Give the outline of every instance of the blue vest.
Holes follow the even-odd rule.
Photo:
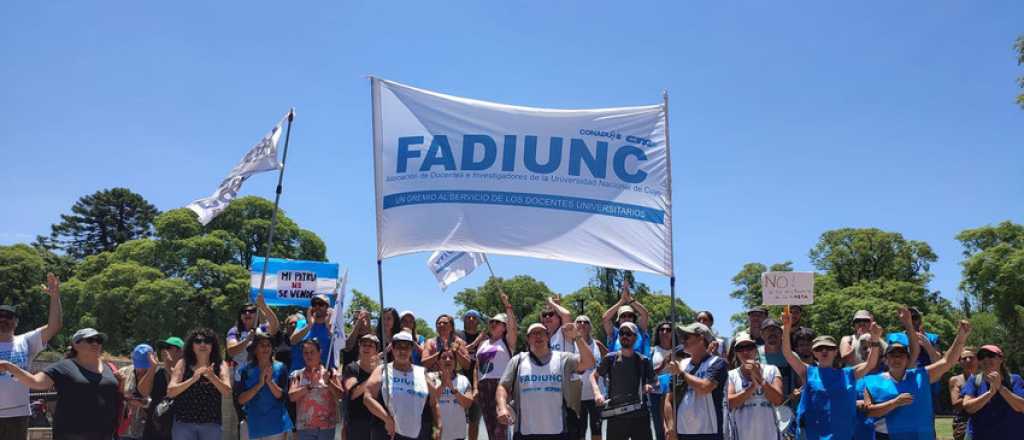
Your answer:
[[[902,393],[910,393],[913,397],[913,404],[896,408],[885,415],[886,427],[891,439],[933,439],[935,435],[934,430],[931,386],[928,373],[925,368],[913,368],[906,370],[903,380],[898,382],[882,374],[869,376],[865,380],[865,387],[870,394],[874,403],[879,404],[893,399]]]
[[[797,409],[797,418],[799,430],[809,440],[851,440],[854,435],[854,424],[856,420],[856,392],[853,367],[841,369],[808,366],[806,372],[807,381],[803,387],[800,402]]]

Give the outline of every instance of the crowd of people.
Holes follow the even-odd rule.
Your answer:
[[[557,297],[547,298],[538,322],[526,325],[525,351],[517,351],[520,324],[506,295],[500,294],[504,311],[488,316],[474,309],[461,314],[461,330],[451,314],[435,318],[436,337],[417,335],[415,313],[386,307],[375,322],[368,311],[358,309],[338,360],[332,354],[328,297],[314,297],[306,314],[287,317],[283,325],[261,298],[244,306],[224,339],[206,327],[133,348],[130,365],[119,368],[103,358],[104,333],[88,327],[75,331],[65,359],[32,373],[28,364],[61,329],[60,281],[50,274],[47,285],[50,301],[47,325],[17,335],[18,313],[13,305],[0,305],[0,439],[26,439],[30,390],[56,390],[57,396],[53,434],[55,439],[86,440],[134,439],[217,440],[234,431],[243,439],[367,439],[477,440],[482,427],[489,439],[558,440],[606,439],[767,440],[934,439],[934,409],[939,383],[957,363],[961,372],[947,380],[956,415],[952,420],[955,439],[1015,439],[1024,434],[1024,380],[1007,370],[1000,346],[964,347],[972,327],[961,320],[955,339],[945,350],[936,335],[922,331],[922,314],[912,307],[899,309],[900,330],[886,334],[868,310],[853,315],[850,334],[837,339],[801,325],[803,309],[796,305],[776,318],[761,306],[749,309],[747,327],[729,338],[714,332],[714,314],[702,310],[693,323],[651,322],[647,309],[624,286],[620,299],[600,317],[607,341],[597,339],[589,316],[573,316]]]

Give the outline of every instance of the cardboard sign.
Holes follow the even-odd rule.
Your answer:
[[[291,306],[308,307],[313,296],[320,294],[327,295],[333,304],[335,300],[335,290],[337,286],[339,267],[338,263],[331,263],[270,258],[264,291],[264,296],[267,304],[271,306]],[[251,280],[250,301],[255,302],[258,294],[264,261],[263,257],[253,256],[251,262]]]
[[[814,291],[814,272],[766,272],[762,274],[761,281],[764,305],[805,305],[813,303]]]

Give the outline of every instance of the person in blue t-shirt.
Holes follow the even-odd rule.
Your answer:
[[[973,440],[1008,440],[1014,438],[1019,438],[1024,427],[1024,381],[1018,374],[1010,374],[1003,361],[1003,354],[1000,348],[994,345],[984,345],[976,352],[981,372],[966,379],[961,392],[964,397],[963,402],[964,409],[969,415],[968,430]]]
[[[940,340],[937,334],[923,331],[923,322],[921,312],[915,307],[910,307],[909,309],[913,326],[913,331],[919,335],[919,342],[921,345],[921,353],[917,356],[916,367],[924,367],[938,361],[942,358],[942,353],[940,349]],[[910,347],[910,342],[907,336],[907,331],[890,333],[886,337],[886,342],[890,344],[895,343],[901,344],[906,347]]]
[[[609,351],[615,352],[621,349],[618,327],[625,322],[632,322],[640,328],[636,340],[633,345],[634,352],[650,357],[649,313],[646,308],[631,295],[628,279],[623,284],[620,299],[602,315],[602,325],[608,338],[607,342]],[[616,319],[613,324],[612,320],[613,315]]]
[[[273,348],[272,339],[269,334],[257,331],[249,348],[249,361],[241,373],[239,385],[243,391],[237,399],[245,410],[246,418],[245,425],[248,430],[248,439],[254,439],[280,435],[291,431],[293,426],[285,404],[287,384],[290,373],[284,364],[273,360]]]
[[[885,418],[884,428],[879,430],[879,437],[885,436],[893,440],[931,440],[935,438],[932,407],[933,403],[931,384],[937,383],[948,370],[954,365],[970,331],[970,326],[967,320],[961,321],[957,335],[952,347],[943,358],[924,367],[911,367],[918,349],[918,333],[913,331],[909,310],[903,308],[900,312],[900,319],[910,335],[911,349],[897,341],[888,345],[885,356],[889,371],[865,379],[864,404],[868,416]]]
[[[290,371],[298,370],[305,367],[301,352],[301,341],[316,338],[321,348],[321,359],[323,364],[327,366],[329,356],[331,352],[331,335],[328,321],[330,314],[330,304],[326,295],[320,294],[312,298],[310,307],[307,311],[306,322],[299,321],[290,337],[292,351]]]
[[[817,365],[806,365],[793,351],[791,339],[792,323],[790,315],[785,312],[782,316],[783,326],[783,354],[790,366],[804,384],[801,391],[801,400],[797,409],[797,425],[801,431],[797,434],[808,440],[848,440],[854,437],[856,417],[856,381],[874,369],[879,357],[880,338],[883,332],[882,328],[873,323],[870,330],[871,335],[869,355],[866,361],[854,367],[838,368],[838,345],[831,336],[819,336],[812,342],[812,349]]]

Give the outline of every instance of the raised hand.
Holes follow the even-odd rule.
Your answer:
[[[501,301],[506,310],[507,309],[513,308],[509,301],[508,297],[505,293],[501,293],[500,296]]]
[[[312,326],[315,321],[314,316],[314,312],[312,306],[311,306],[307,309],[306,316],[307,326]]]
[[[872,322],[871,326],[869,331],[871,335],[871,340],[875,342],[879,341],[884,332],[884,329],[876,323]]]
[[[566,324],[562,326],[563,334],[566,340],[571,340],[575,338],[577,334],[577,330],[575,324],[571,322]]]
[[[901,306],[898,312],[899,316],[899,320],[904,327],[905,328],[913,328],[912,319],[912,315],[909,309],[905,306]]]
[[[968,320],[961,320],[959,324],[958,333],[964,335],[965,337],[971,333],[972,329],[972,328]]]
[[[155,368],[159,366],[159,364],[160,364],[155,352],[152,351],[148,353],[148,359],[150,363],[150,368]]]
[[[46,292],[51,298],[59,296],[60,280],[52,273],[48,273],[47,276]]]
[[[783,326],[783,330],[790,330],[792,326],[792,317],[790,313],[788,313],[784,310],[782,314],[780,316]]]

